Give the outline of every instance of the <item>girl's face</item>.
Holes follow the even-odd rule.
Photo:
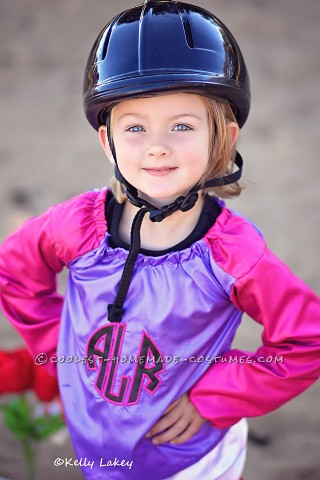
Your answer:
[[[124,177],[148,199],[156,201],[158,205],[169,203],[177,197],[186,193],[192,186],[198,182],[205,170],[208,162],[209,122],[206,108],[199,95],[183,93],[176,93],[123,101],[115,106],[113,112],[112,132],[119,168]],[[106,127],[100,127],[99,133],[101,142],[110,158],[106,133]]]

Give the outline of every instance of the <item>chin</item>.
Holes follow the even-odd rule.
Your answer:
[[[140,196],[149,202],[156,205],[157,206],[163,206],[171,203],[175,201],[177,197],[178,197],[183,194],[182,193],[176,192],[162,191],[164,192],[143,192],[139,191]]]

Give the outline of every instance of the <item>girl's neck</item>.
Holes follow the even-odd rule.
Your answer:
[[[153,251],[161,250],[165,250],[183,241],[194,229],[200,217],[204,202],[204,196],[200,193],[197,201],[194,207],[190,210],[186,212],[178,211],[158,223],[150,221],[148,213],[144,218],[141,228],[141,248]],[[130,244],[130,233],[133,219],[139,209],[131,204],[130,202],[126,201],[124,207],[119,227],[119,237],[126,243]]]

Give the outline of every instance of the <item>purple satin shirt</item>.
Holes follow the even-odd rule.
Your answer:
[[[124,307],[125,313],[121,324],[108,322],[107,307],[114,299],[128,252],[120,248],[111,248],[108,243],[109,235],[104,213],[107,189],[85,193],[54,207],[25,223],[1,245],[0,268],[1,305],[4,312],[24,338],[33,357],[44,351],[49,356],[48,371],[55,372],[55,364],[51,361],[57,354],[70,360],[58,362],[59,385],[71,438],[82,471],[88,480],[125,480],[164,479],[196,462],[219,443],[229,427],[243,417],[260,415],[278,407],[308,387],[318,378],[320,370],[320,299],[276,257],[268,250],[262,237],[247,220],[224,207],[216,222],[203,238],[184,250],[155,257],[139,254]],[[192,438],[181,445],[166,444],[155,446],[145,435],[174,401],[186,391],[201,415],[208,420]],[[264,326],[261,347],[255,352],[246,352],[230,348],[243,311]],[[56,275],[65,266],[69,267],[69,279],[65,299],[56,292]],[[272,355],[285,358],[283,362],[259,363],[258,358]],[[244,364],[234,360],[235,355],[255,359]],[[225,361],[217,360],[222,354]]]
[[[218,355],[228,350],[240,321],[241,313],[228,298],[234,279],[216,270],[207,244],[201,240],[182,252],[175,252],[158,257],[138,256],[134,274],[124,306],[126,312],[121,324],[108,323],[107,305],[114,300],[128,251],[119,248],[113,249],[108,246],[108,234],[99,248],[71,262],[68,286],[62,318],[58,354],[94,357],[86,366],[77,363],[59,364],[59,380],[69,427],[78,457],[94,459],[97,466],[101,458],[133,461],[130,472],[124,467],[108,469],[108,477],[101,467],[86,472],[87,478],[142,479],[151,478],[156,480],[168,477],[194,463],[217,444],[226,432],[207,422],[193,438],[181,445],[167,444],[156,446],[145,435],[171,404],[194,385]],[[99,361],[99,352],[106,352],[106,362]]]

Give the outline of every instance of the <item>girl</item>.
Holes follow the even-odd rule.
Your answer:
[[[87,63],[84,87],[84,103],[87,119],[98,132],[101,145],[116,168],[112,188],[86,192],[28,221],[2,245],[0,265],[1,301],[4,312],[22,335],[37,363],[45,363],[53,374],[57,355],[59,385],[69,429],[80,466],[87,479],[175,479],[239,480],[243,468],[247,427],[243,418],[270,412],[308,387],[319,377],[320,327],[320,300],[269,251],[257,229],[240,215],[226,208],[224,202],[208,191],[225,198],[240,194],[242,159],[235,149],[239,129],[246,121],[250,106],[249,78],[240,49],[228,29],[211,13],[189,4],[159,0],[145,2],[116,16],[98,36]],[[254,354],[230,349],[243,311],[264,325],[263,344]],[[56,292],[56,275],[66,265],[70,272],[65,300]],[[275,359],[271,364],[261,361],[266,357]]]

